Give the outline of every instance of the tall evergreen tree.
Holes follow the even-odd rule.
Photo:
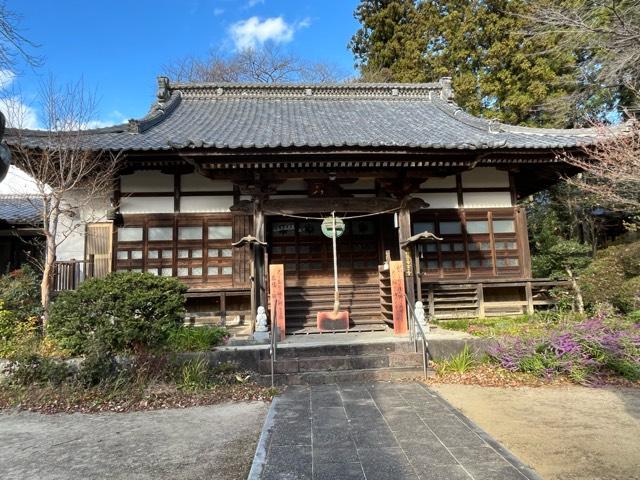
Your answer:
[[[511,123],[538,126],[571,126],[576,123],[579,106],[559,101],[579,87],[576,54],[570,50],[553,49],[554,37],[533,37],[526,34],[526,13],[531,2],[527,0],[362,0],[354,14],[362,26],[351,39],[350,46],[363,79],[408,82],[434,81],[443,76],[452,76],[457,103],[471,113]]]

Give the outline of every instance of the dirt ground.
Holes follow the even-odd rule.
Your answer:
[[[269,404],[265,402],[238,402],[191,408],[119,413],[46,415],[28,412],[0,414],[0,477],[4,480],[45,480],[128,479],[143,480],[190,479],[244,480],[250,469],[255,449]]]
[[[621,480],[640,479],[640,389],[616,388],[591,388],[572,386],[505,388],[442,384],[432,386],[435,390],[523,461],[532,467],[545,479],[579,480]]]

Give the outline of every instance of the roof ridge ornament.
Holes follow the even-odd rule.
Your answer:
[[[164,76],[158,76],[157,79],[158,90],[157,91],[157,99],[159,103],[163,103],[170,99],[171,94],[171,90],[170,81],[168,77]]]
[[[452,84],[452,77],[441,77],[438,82],[441,88],[440,91],[440,95],[441,99],[448,102],[452,102],[454,98],[454,94]]]

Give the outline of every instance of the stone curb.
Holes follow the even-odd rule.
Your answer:
[[[276,405],[279,401],[279,397],[274,397],[271,404],[263,425],[251,468],[247,480],[259,480],[265,465],[271,432],[274,424]]]

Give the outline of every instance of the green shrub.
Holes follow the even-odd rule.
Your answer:
[[[621,286],[620,289],[613,299],[612,304],[617,308],[623,312],[633,312],[640,309],[640,276],[637,276],[625,281]]]
[[[45,384],[60,385],[70,377],[72,373],[71,368],[63,361],[55,360],[35,354],[29,354],[13,361],[7,369],[7,373],[12,384],[25,386],[35,384]]]
[[[85,357],[77,373],[76,381],[83,386],[88,387],[95,386],[115,378],[121,371],[114,356],[107,353],[93,352]]]
[[[623,312],[628,312],[633,310],[634,297],[638,295],[638,289],[640,273],[640,241],[629,244],[612,246],[600,252],[597,257],[587,269],[580,275],[579,282],[583,295],[586,304],[592,307],[598,304],[611,304]]]
[[[14,271],[6,275],[0,276],[0,299],[3,303],[5,309],[13,311],[18,321],[27,321],[32,318],[39,318],[42,313],[40,298],[40,278],[31,267],[27,266],[19,270]]]
[[[209,350],[223,342],[228,337],[228,333],[226,329],[221,327],[207,327],[209,326],[194,327],[188,326],[172,331],[169,336],[168,343],[169,349],[176,352],[193,351],[204,351]]]
[[[0,299],[0,358],[13,358],[27,351],[35,349],[40,339],[38,328],[38,322],[35,316],[25,319],[20,319],[20,316],[14,311],[6,310]]]
[[[186,286],[174,278],[160,277],[144,273],[112,273],[104,278],[87,280],[77,290],[62,292],[52,305],[49,319],[48,332],[63,347],[76,354],[83,354],[95,351],[118,353],[123,352],[137,352],[164,347],[172,332],[182,324],[185,311],[185,296]]]

